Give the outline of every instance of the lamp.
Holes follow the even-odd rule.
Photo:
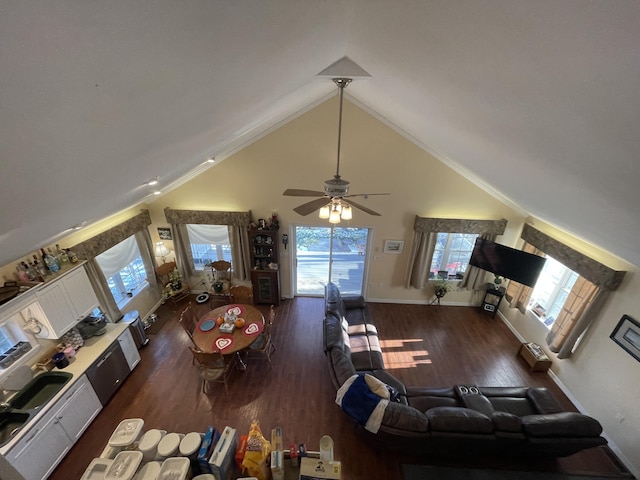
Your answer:
[[[345,203],[342,208],[341,217],[344,220],[351,220],[352,218],[352,207],[348,204]]]
[[[165,263],[166,256],[170,254],[170,250],[166,247],[162,241],[158,242],[156,242],[154,252],[156,257],[161,257],[163,263]]]

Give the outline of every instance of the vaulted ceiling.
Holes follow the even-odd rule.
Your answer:
[[[640,188],[640,3],[635,0],[292,0],[128,1],[88,2],[65,0],[4,1],[0,2],[0,243],[0,264],[6,264],[59,237],[70,226],[92,222],[142,201],[150,192],[142,183],[158,174],[163,189],[192,172],[210,156],[224,156],[299,111],[337,93],[333,82],[316,74],[345,55],[372,74],[349,87],[347,94],[396,126],[424,148],[522,210],[640,266]]]

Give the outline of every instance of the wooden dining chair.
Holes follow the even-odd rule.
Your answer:
[[[275,318],[275,310],[273,305],[271,305],[268,317],[265,323],[263,332],[258,337],[255,342],[252,343],[248,350],[248,357],[256,357],[266,359],[269,363],[270,368],[271,366],[271,354],[276,350],[276,346],[272,341],[271,331]]]
[[[189,302],[187,306],[181,313],[179,319],[180,324],[187,334],[194,346],[193,333],[197,326],[199,320],[197,315],[195,312],[193,303]]]
[[[225,391],[228,395],[228,387],[227,385],[229,377],[236,363],[236,358],[234,354],[228,358],[224,356],[221,352],[208,353],[202,351],[195,347],[190,345],[189,348],[200,371],[200,376],[202,379],[202,392],[207,394],[207,383],[212,382],[224,383]]]
[[[253,291],[250,286],[238,285],[234,285],[229,288],[229,292],[231,296],[231,303],[248,304],[253,305]]]

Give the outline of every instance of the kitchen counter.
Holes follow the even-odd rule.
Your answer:
[[[95,336],[85,340],[85,344],[76,353],[75,360],[68,366],[63,369],[54,368],[52,371],[62,371],[72,374],[71,380],[45,405],[41,409],[15,436],[12,440],[0,448],[0,455],[5,455],[19,439],[23,437],[29,432],[30,428],[54,406],[86,371],[118,338],[129,326],[121,322],[116,324],[110,323],[106,323],[106,332],[100,336]]]

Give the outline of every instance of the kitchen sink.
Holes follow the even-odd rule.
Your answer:
[[[17,410],[31,410],[36,409],[45,404],[58,393],[67,382],[72,378],[72,374],[65,372],[47,372],[36,376],[9,401],[9,408]]]
[[[6,411],[0,413],[0,445],[4,444],[26,423],[30,416],[30,414],[25,412],[18,412]]]

